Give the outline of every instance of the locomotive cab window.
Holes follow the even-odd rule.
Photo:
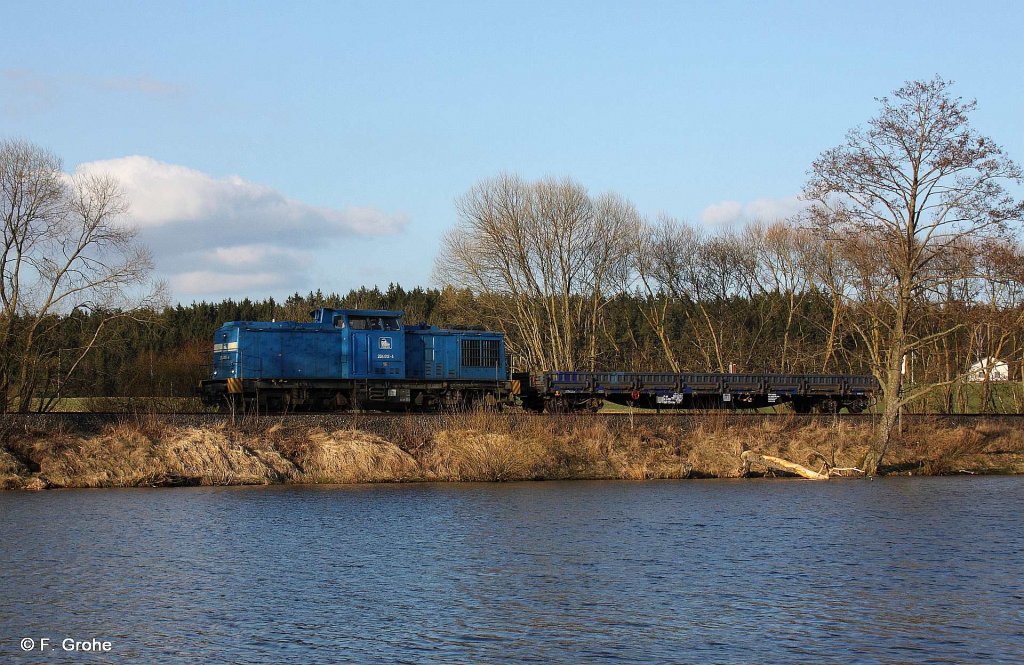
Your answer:
[[[461,344],[462,367],[499,367],[499,340],[489,339],[462,339]]]
[[[349,316],[349,325],[354,330],[375,330],[398,331],[400,328],[399,320],[395,317],[361,316]]]
[[[345,327],[345,323],[344,316],[340,315],[336,315],[333,319],[333,323],[334,327],[344,329]]]

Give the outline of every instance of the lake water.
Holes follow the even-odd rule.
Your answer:
[[[0,495],[0,662],[29,663],[649,663],[1024,663],[1024,478],[917,478],[820,483],[792,481],[575,482],[57,491]],[[110,641],[108,653],[63,651],[64,639]],[[22,639],[33,640],[33,651],[21,651]]]

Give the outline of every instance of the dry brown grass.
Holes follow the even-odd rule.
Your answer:
[[[919,461],[921,473],[925,475],[942,475],[960,473],[1024,473],[1024,433],[1020,429],[1004,423],[984,421],[973,427],[952,427],[930,426],[911,429],[901,439],[905,459]]]
[[[426,480],[503,481],[533,479],[735,477],[741,472],[740,452],[747,449],[784,458],[817,470],[826,463],[833,467],[855,467],[863,457],[873,430],[865,421],[776,419],[745,426],[718,415],[640,422],[592,416],[544,417],[515,413],[472,412],[403,420],[384,436],[356,429],[329,431],[288,425],[287,420],[265,420],[235,427],[226,425],[204,428],[171,426],[156,416],[127,418],[97,434],[85,435],[68,431],[15,433],[0,451],[0,488],[35,487],[102,487],[187,484],[346,483]],[[966,471],[1024,473],[1024,432],[1001,422],[983,422],[973,427],[953,427],[937,423],[916,425],[893,441],[887,460],[891,471],[936,474]]]
[[[34,458],[39,465],[41,475],[52,485],[63,487],[118,487],[156,484],[166,480],[166,474],[149,438],[142,432],[136,429],[122,426],[108,427],[102,434],[54,441],[51,448],[47,449],[45,440],[37,440],[33,446]]]
[[[431,477],[448,480],[494,480],[611,478],[638,479],[689,477],[695,469],[682,454],[683,449],[675,437],[643,427],[618,427],[608,418],[587,416],[556,418],[522,415],[506,416],[489,412],[451,415],[436,434],[431,445],[420,457],[421,464]]]
[[[500,481],[541,478],[544,465],[542,445],[536,441],[518,441],[505,433],[467,430],[438,431],[431,446],[424,450],[419,460],[428,477],[439,480],[466,481]]]
[[[11,452],[4,448],[0,448],[0,489],[17,489],[22,487],[24,483],[23,479],[28,476],[29,470],[27,466],[11,454]]]
[[[253,439],[234,436],[223,428],[186,428],[176,430],[158,441],[156,446],[168,475],[207,485],[264,484],[288,481],[295,477],[296,466],[266,442],[258,438]]]
[[[216,485],[243,484],[263,484],[288,480],[293,466],[277,452],[259,444],[247,445],[237,442],[222,428],[162,428],[158,433],[125,423],[106,428],[98,435],[59,439],[36,439],[30,448],[32,457],[39,466],[39,474],[53,487],[124,487],[177,484]]]
[[[479,410],[463,413],[446,414],[438,419],[435,430],[427,443],[416,450],[417,460],[427,478],[438,480],[467,481],[500,481],[542,478],[548,465],[545,455],[547,441],[531,417],[523,415],[508,416],[498,413]]]
[[[294,448],[295,453],[293,459],[299,471],[292,480],[311,483],[356,483],[413,480],[419,477],[419,469],[415,460],[396,445],[377,436],[354,430],[327,432],[323,430],[313,430],[307,434],[301,444]]]
[[[362,432],[325,432],[321,430],[283,434],[277,425],[255,432],[242,432],[225,427],[201,428],[161,428],[158,432],[126,424],[106,428],[101,434],[61,440],[39,439],[31,444],[32,457],[38,460],[41,475],[47,484],[58,487],[123,487],[173,484],[212,485],[263,484],[286,482],[374,482],[418,477],[416,461],[393,444]]]

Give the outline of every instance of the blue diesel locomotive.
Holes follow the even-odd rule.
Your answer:
[[[226,323],[215,332],[212,376],[200,384],[200,394],[205,404],[227,408],[253,408],[270,411],[367,409],[384,410],[425,410],[443,407],[459,408],[507,402],[510,389],[503,334],[497,332],[444,329],[424,324],[404,326],[401,311],[321,308],[313,312],[311,323],[234,321]]]

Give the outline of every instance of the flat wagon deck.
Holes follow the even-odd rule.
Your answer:
[[[853,413],[859,413],[869,406],[880,388],[875,377],[859,375],[688,373],[552,371],[536,376],[521,391],[525,406],[534,410],[563,411],[596,408],[604,401],[658,409],[727,408],[756,408],[789,403],[797,413],[808,413],[813,411],[834,412],[844,408]],[[527,382],[526,376],[519,376],[521,382]]]

